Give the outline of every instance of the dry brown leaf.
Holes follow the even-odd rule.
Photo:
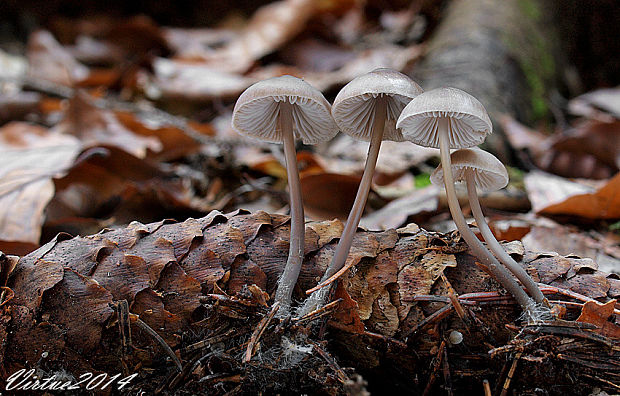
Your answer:
[[[42,30],[30,34],[27,53],[29,64],[29,75],[35,78],[50,81],[54,83],[68,86],[72,86],[77,83],[88,78],[90,72],[88,68],[76,60],[69,51],[57,42],[50,32]]]
[[[56,181],[57,192],[48,209],[48,220],[57,223],[78,217],[85,218],[107,218],[114,215],[114,221],[127,223],[136,220],[145,222],[154,220],[171,211],[190,212],[208,210],[209,202],[195,195],[186,176],[177,178],[170,170],[163,170],[160,165],[131,155],[123,150],[113,147],[98,148],[99,154],[91,157],[77,166],[64,177]]]
[[[399,175],[410,168],[424,162],[429,159],[438,155],[438,150],[419,146],[409,142],[398,142],[386,141],[381,144],[380,152],[376,166],[376,173],[384,175]],[[322,159],[325,167],[328,171],[336,173],[349,173],[347,174],[360,173],[363,171],[368,152],[369,143],[357,140],[347,135],[342,134],[329,144],[327,151],[323,155]]]
[[[12,120],[22,120],[27,114],[37,111],[41,98],[41,94],[30,92],[18,91],[20,92],[9,93],[4,93],[0,95],[0,123],[5,123]]]
[[[620,173],[614,177],[597,190],[589,186],[580,183],[574,182],[555,176],[536,171],[530,173],[525,176],[526,189],[534,211],[541,214],[554,215],[568,215],[582,217],[590,219],[615,219],[620,218]]]
[[[436,211],[438,207],[440,188],[432,185],[420,190],[417,190],[412,193],[397,199],[389,203],[382,208],[367,215],[361,219],[360,225],[371,230],[382,230],[392,228],[397,228],[407,223],[409,218],[426,213],[431,213]]]
[[[573,129],[566,131],[554,139],[552,146],[554,150],[582,154],[587,154],[592,156],[611,168],[616,173],[620,165],[620,121],[616,120],[612,122],[602,122],[594,120],[586,120],[578,123]]]
[[[620,87],[601,89],[584,94],[570,100],[569,103],[569,109],[573,114],[583,116],[592,119],[597,119],[603,121],[611,121],[613,118],[620,119]]]
[[[254,61],[275,50],[301,32],[310,18],[317,12],[316,2],[312,0],[285,0],[266,5],[257,10],[242,32],[222,47],[214,51],[202,54],[203,58],[215,69],[236,73],[242,73],[248,70]]]
[[[144,158],[149,150],[156,152],[162,151],[162,143],[155,136],[144,137],[134,133],[123,125],[112,111],[101,109],[93,105],[91,99],[86,93],[79,92],[71,100],[64,119],[54,127],[53,132],[62,133],[76,136],[82,143],[84,147],[105,146],[115,146],[139,158]]]
[[[528,251],[537,252],[557,252],[563,255],[567,255],[574,254],[581,257],[589,257],[597,263],[602,271],[620,273],[620,250],[618,247],[620,241],[616,239],[606,239],[598,237],[573,228],[554,223],[549,225],[532,225],[529,233],[522,238],[523,243]]]
[[[162,143],[162,150],[156,153],[149,152],[149,157],[154,158],[160,161],[168,161],[182,157],[193,153],[200,149],[200,145],[196,140],[191,138],[182,130],[173,126],[154,123],[149,120],[139,119],[137,115],[127,112],[115,112],[116,118],[127,128],[136,134],[146,137],[155,137]],[[212,135],[215,133],[209,125],[201,125],[203,128],[193,128],[202,131],[206,135]]]
[[[598,327],[597,332],[605,336],[617,339],[620,338],[620,326],[608,320],[614,316],[614,309],[616,304],[616,300],[611,300],[603,304],[597,302],[591,301],[586,302],[583,307],[580,315],[576,321],[579,322],[594,324]]]
[[[19,243],[8,248],[0,246],[6,252],[23,254],[25,249],[30,250],[38,245],[44,218],[44,210],[54,194],[54,185],[51,177],[60,176],[71,167],[80,150],[80,143],[74,137],[52,133],[43,127],[23,123],[9,123],[0,130],[0,154],[3,164],[0,170],[0,241]],[[20,248],[18,244],[25,244],[18,250],[12,250]]]
[[[548,135],[525,126],[508,116],[504,116],[499,120],[513,148],[520,150],[527,150],[536,166],[545,171],[565,177],[573,177],[603,179],[610,177],[618,171],[620,162],[620,122],[614,119],[605,121],[593,120],[583,120],[570,129],[554,135]]]
[[[347,218],[356,196],[361,178],[357,176],[328,173],[316,173],[306,175],[301,178],[301,188],[304,199],[304,209],[308,217],[320,220],[326,220],[336,218],[343,220]]]
[[[187,61],[162,58],[158,58],[153,62],[154,76],[152,81],[147,82],[143,88],[148,97],[152,99],[179,99],[189,101],[206,101],[215,98],[234,98],[249,86],[258,80],[223,69],[216,68],[213,64],[197,61]]]
[[[361,320],[358,310],[358,303],[354,300],[351,297],[345,288],[339,283],[336,288],[334,299],[342,299],[336,310],[332,315],[332,319],[331,324],[340,329],[356,334],[362,334],[365,330],[364,324]]]

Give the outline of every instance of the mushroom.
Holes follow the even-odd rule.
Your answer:
[[[508,183],[508,174],[503,164],[492,154],[478,148],[471,148],[457,150],[451,154],[451,168],[454,180],[458,182],[466,182],[470,206],[479,229],[489,248],[501,263],[505,265],[521,282],[535,302],[549,308],[549,304],[538,286],[525,270],[508,255],[494,236],[485,219],[478,199],[476,187],[486,192],[494,191],[504,188]],[[433,184],[442,184],[444,180],[444,172],[441,164],[431,175],[430,179]]]
[[[295,138],[299,138],[306,144],[314,144],[332,139],[337,133],[338,129],[330,113],[331,107],[329,103],[319,91],[301,79],[290,76],[282,76],[261,81],[249,87],[240,95],[233,110],[232,127],[241,134],[272,143],[283,143],[289,187],[291,219],[291,228],[289,254],[285,268],[278,282],[274,303],[280,303],[280,315],[288,314],[293,290],[298,278],[304,256],[305,234],[304,215],[295,147]]]
[[[451,169],[450,148],[456,149],[473,147],[483,142],[487,134],[491,133],[492,125],[484,106],[474,97],[461,90],[454,88],[438,88],[421,94],[412,100],[403,110],[396,124],[406,139],[422,146],[440,148],[441,164],[444,170],[444,183],[450,211],[453,219],[461,235],[476,256],[489,270],[493,275],[515,298],[524,310],[529,320],[536,320],[535,304],[505,268],[487,250],[468,227],[457,199]]]
[[[340,130],[354,138],[370,142],[368,154],[364,170],[354,203],[332,260],[318,286],[306,292],[312,292],[328,284],[335,279],[334,275],[343,267],[348,256],[356,230],[364,210],[382,141],[387,140],[401,142],[405,140],[396,126],[396,121],[401,111],[411,99],[423,92],[422,88],[406,75],[391,69],[379,68],[354,79],[341,89],[332,105],[332,114]],[[304,311],[315,308],[323,303],[329,288],[325,288],[321,293],[316,293],[307,300]]]

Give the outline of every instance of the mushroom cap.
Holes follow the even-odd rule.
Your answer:
[[[423,92],[422,88],[415,82],[407,76],[397,71],[386,68],[379,68],[355,78],[340,90],[332,107],[332,115],[341,131],[359,140],[370,141],[375,113],[376,99],[380,97],[387,97],[387,114],[383,136],[383,140],[401,141],[405,140],[402,134],[396,127],[396,120],[406,105],[415,97]]]
[[[280,102],[292,103],[293,131],[295,138],[299,138],[306,144],[314,144],[332,139],[338,132],[338,128],[331,115],[331,106],[322,93],[303,80],[289,75],[284,75],[255,83],[244,91],[237,100],[233,111],[232,126],[238,133],[272,143],[282,143],[283,139],[278,121]]]
[[[492,154],[478,148],[469,148],[455,151],[451,155],[451,167],[453,176],[455,181],[466,181],[465,172],[471,169],[474,173],[474,180],[477,187],[482,191],[488,192],[498,190],[506,186],[509,180],[508,174],[506,169],[499,159]],[[439,185],[444,183],[444,173],[441,165],[433,171],[430,177],[431,183]]]
[[[476,98],[461,90],[454,88],[438,88],[421,94],[413,99],[403,110],[397,122],[396,127],[401,129],[403,136],[408,140],[422,146],[439,148],[438,123],[438,117],[448,117],[450,122],[449,139],[450,148],[455,149],[473,147],[483,142],[488,134],[492,133],[492,124],[484,107]]]

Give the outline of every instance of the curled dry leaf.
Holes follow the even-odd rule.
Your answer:
[[[361,178],[356,176],[328,173],[318,173],[314,174],[308,174],[301,178],[301,188],[304,199],[304,209],[309,217],[319,220],[324,219],[346,219],[355,199]]]
[[[90,72],[88,68],[76,60],[69,51],[59,44],[49,31],[40,30],[31,34],[29,39],[27,55],[29,63],[29,75],[34,78],[50,81],[57,84],[68,86],[72,86],[89,77]]]
[[[608,320],[614,316],[614,309],[616,305],[616,300],[611,300],[606,303],[602,304],[592,301],[585,302],[580,315],[576,320],[578,322],[588,323],[596,325],[598,329],[596,331],[605,336],[616,339],[620,338],[620,326]]]
[[[146,137],[137,135],[123,125],[112,111],[98,108],[92,102],[91,98],[85,92],[77,92],[75,96],[71,99],[64,119],[53,128],[54,132],[72,135],[80,139],[84,147],[105,146],[115,146],[139,158],[144,158],[149,150],[156,152],[162,151],[162,144],[159,139],[153,136]]]
[[[162,148],[159,152],[148,152],[148,157],[156,159],[160,161],[168,161],[180,158],[196,152],[201,148],[200,144],[194,139],[190,137],[182,130],[176,127],[153,121],[149,119],[144,119],[133,113],[127,112],[116,112],[115,116],[126,128],[138,135],[145,137],[155,137],[161,142]],[[195,130],[207,136],[211,136],[215,133],[211,125],[194,123],[189,122],[190,126]]]
[[[377,161],[376,170],[377,174],[392,176],[401,174],[410,168],[420,164],[433,157],[438,156],[438,150],[419,146],[409,142],[400,142],[384,141],[381,146],[381,150]],[[342,173],[361,173],[363,169],[368,153],[368,149],[369,143],[357,140],[345,134],[341,134],[335,140],[331,142],[327,150],[324,154],[326,168],[331,172]]]
[[[88,158],[73,169],[64,177],[56,180],[57,192],[48,210],[48,219],[57,227],[64,222],[77,218],[106,218],[113,217],[116,222],[127,223],[133,220],[152,221],[160,217],[162,213],[178,214],[183,213],[188,215],[209,210],[209,201],[197,196],[191,186],[194,181],[192,174],[177,175],[174,169],[164,169],[161,165],[151,161],[138,158],[116,147],[100,147],[95,155]]]
[[[53,133],[42,127],[24,123],[15,122],[6,125],[0,129],[0,153],[3,163],[0,172],[0,248],[8,253],[23,254],[38,245],[44,218],[44,210],[54,194],[54,185],[51,179],[60,176],[71,167],[80,150],[80,143],[73,137]]]
[[[549,221],[547,225],[539,224],[533,224],[529,226],[529,233],[523,236],[522,240],[527,250],[535,252],[557,252],[563,255],[575,254],[581,257],[586,257],[595,261],[599,266],[602,271],[620,273],[620,238],[611,234],[606,237],[599,235],[590,235],[585,232]]]
[[[215,69],[231,72],[242,73],[248,70],[254,61],[273,51],[302,31],[308,21],[317,11],[316,2],[311,0],[285,0],[272,3],[262,7],[254,14],[249,22],[241,33],[223,46],[215,51],[203,54],[202,58]]]
[[[569,101],[569,109],[573,114],[583,116],[590,119],[596,119],[609,122],[614,119],[620,119],[620,86],[613,88],[609,88],[596,90],[579,96]]]
[[[534,211],[540,214],[577,216],[589,219],[620,219],[620,172],[597,190],[591,187],[555,176],[536,171],[525,176],[526,189]]]
[[[520,150],[527,150],[534,164],[542,170],[566,177],[573,177],[602,179],[610,177],[619,170],[620,162],[620,123],[616,119],[612,119],[603,121],[594,119],[578,121],[574,127],[553,135],[548,135],[525,126],[508,116],[504,116],[499,119],[504,131],[513,148]]]
[[[432,185],[427,187],[413,192],[403,197],[397,199],[389,203],[382,208],[375,211],[362,218],[360,225],[371,230],[380,230],[400,227],[416,216],[436,212],[438,208],[440,188],[436,186]]]
[[[158,58],[153,62],[154,74],[154,79],[146,83],[143,88],[150,99],[161,100],[179,99],[186,101],[205,101],[217,98],[234,98],[246,88],[258,80],[223,69],[219,69],[208,63],[197,61],[189,61]]]

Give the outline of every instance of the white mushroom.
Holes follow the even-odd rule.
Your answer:
[[[295,147],[295,138],[301,139],[305,144],[314,144],[332,139],[339,131],[330,113],[331,106],[321,93],[303,80],[290,76],[282,76],[258,82],[247,89],[240,96],[233,111],[232,126],[239,133],[268,142],[283,143],[289,187],[291,215],[291,235],[288,262],[279,280],[274,303],[280,303],[279,315],[287,315],[290,307],[293,289],[297,281],[303,260],[305,236],[304,215]]]
[[[469,148],[481,143],[492,130],[492,124],[482,104],[472,96],[456,88],[440,88],[424,93],[413,99],[404,109],[397,122],[397,127],[401,128],[404,138],[423,146],[439,148],[444,175],[444,184],[451,215],[461,235],[475,254],[497,279],[515,298],[525,311],[530,321],[536,320],[535,304],[510,274],[481,243],[469,228],[461,211],[456,194],[451,170],[450,149]]]
[[[454,180],[458,182],[466,182],[470,206],[479,229],[491,251],[521,282],[533,299],[539,304],[549,307],[549,303],[536,283],[522,267],[511,258],[501,246],[490,229],[483,215],[477,194],[477,188],[483,191],[495,191],[505,187],[509,180],[505,166],[492,154],[478,148],[456,150],[451,155],[451,164]],[[444,172],[441,164],[431,175],[431,183],[441,185],[444,181]]]
[[[402,110],[411,99],[423,92],[420,86],[404,74],[391,69],[379,68],[356,78],[343,87],[337,96],[332,107],[332,115],[341,131],[355,138],[370,142],[366,164],[354,203],[332,260],[318,286],[309,290],[315,292],[305,303],[301,313],[307,313],[323,304],[329,288],[323,288],[340,275],[350,250],[355,232],[362,216],[369,192],[381,144],[383,140],[404,141],[401,133],[396,127],[396,121]]]

